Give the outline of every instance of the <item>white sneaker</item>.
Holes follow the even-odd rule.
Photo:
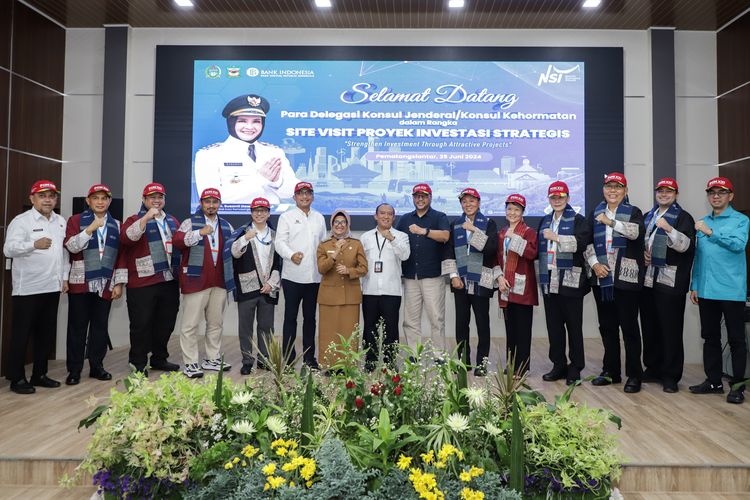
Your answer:
[[[184,375],[190,378],[203,378],[204,374],[200,366],[196,363],[192,363],[190,364],[186,364],[183,371]]]
[[[202,369],[204,370],[219,371],[221,367],[221,359],[211,359],[213,360],[204,359],[201,365]],[[231,369],[231,364],[225,361],[224,360],[223,370],[227,371]]]

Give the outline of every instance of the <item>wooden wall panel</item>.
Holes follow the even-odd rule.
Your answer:
[[[17,76],[12,75],[11,111],[12,123],[10,138],[10,148],[16,150],[56,159],[62,159],[62,143],[63,109],[64,99],[62,95]]]
[[[6,149],[0,148],[0,235],[4,234],[5,208],[5,196],[7,176],[8,160],[8,152]]]
[[[719,167],[719,175],[729,178],[732,182],[735,189],[734,197],[732,203],[735,209],[745,212],[750,212],[750,158]]]
[[[9,109],[8,105],[10,86],[9,88],[10,78],[10,73],[4,69],[0,68],[0,147],[4,146],[8,147],[8,117]]]
[[[17,1],[14,5],[13,20],[13,71],[35,81],[52,88],[60,92],[64,92],[65,38],[65,30],[56,24]]]
[[[11,31],[11,20],[13,4],[13,0],[0,0],[0,66],[6,68],[10,68]]]
[[[8,223],[16,215],[29,208],[30,208],[29,191],[33,183],[41,179],[50,180],[56,183],[60,188],[61,174],[61,162],[52,161],[16,152],[10,151],[8,175],[7,183],[9,187],[7,201],[8,212],[7,217]]]
[[[719,164],[750,156],[750,85],[746,85],[718,98],[718,124]]]
[[[739,86],[744,83],[750,81],[750,40],[750,14],[745,14],[744,16],[717,33],[717,91],[719,95]]]

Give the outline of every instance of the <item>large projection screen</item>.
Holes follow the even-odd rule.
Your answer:
[[[247,221],[250,200],[259,195],[270,199],[275,215],[293,206],[292,191],[297,180],[311,181],[315,188],[315,207],[326,215],[341,207],[356,216],[354,226],[370,227],[375,206],[384,201],[395,206],[398,214],[412,210],[411,188],[415,183],[428,182],[433,190],[433,207],[454,216],[461,212],[456,195],[465,187],[475,187],[482,196],[482,211],[489,216],[502,216],[506,196],[517,191],[527,197],[527,217],[542,216],[548,208],[545,187],[555,179],[565,180],[571,188],[571,205],[584,212],[600,198],[601,177],[606,171],[623,169],[623,87],[622,48],[437,47],[214,47],[158,46],[157,53],[154,177],[168,186],[170,210],[182,214],[195,209],[201,189],[216,186],[223,193],[223,215]],[[252,114],[268,110],[263,120],[228,116],[231,111]]]

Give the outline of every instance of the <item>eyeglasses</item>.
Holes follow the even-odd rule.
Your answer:
[[[624,186],[620,184],[605,184],[603,188],[608,190],[615,191],[619,191],[624,189]]]
[[[333,223],[333,225],[340,226],[344,226],[348,223],[347,222],[346,220],[334,220]]]
[[[707,191],[707,196],[710,197],[719,197],[728,196],[730,192],[725,190],[714,190],[710,191]]]

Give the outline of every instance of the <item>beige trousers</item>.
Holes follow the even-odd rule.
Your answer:
[[[405,342],[413,347],[415,343],[422,340],[421,318],[423,309],[426,313],[430,324],[430,335],[425,337],[430,338],[437,347],[442,347],[445,334],[445,302],[446,286],[444,276],[432,278],[412,279],[403,279],[404,289],[403,301],[404,305],[404,314],[403,327]]]
[[[198,332],[200,323],[204,318],[206,323],[205,334],[205,343],[206,359],[220,359],[221,342],[223,330],[223,321],[227,298],[227,293],[224,288],[213,287],[202,291],[182,295],[182,316],[180,341],[184,364],[199,363]]]

